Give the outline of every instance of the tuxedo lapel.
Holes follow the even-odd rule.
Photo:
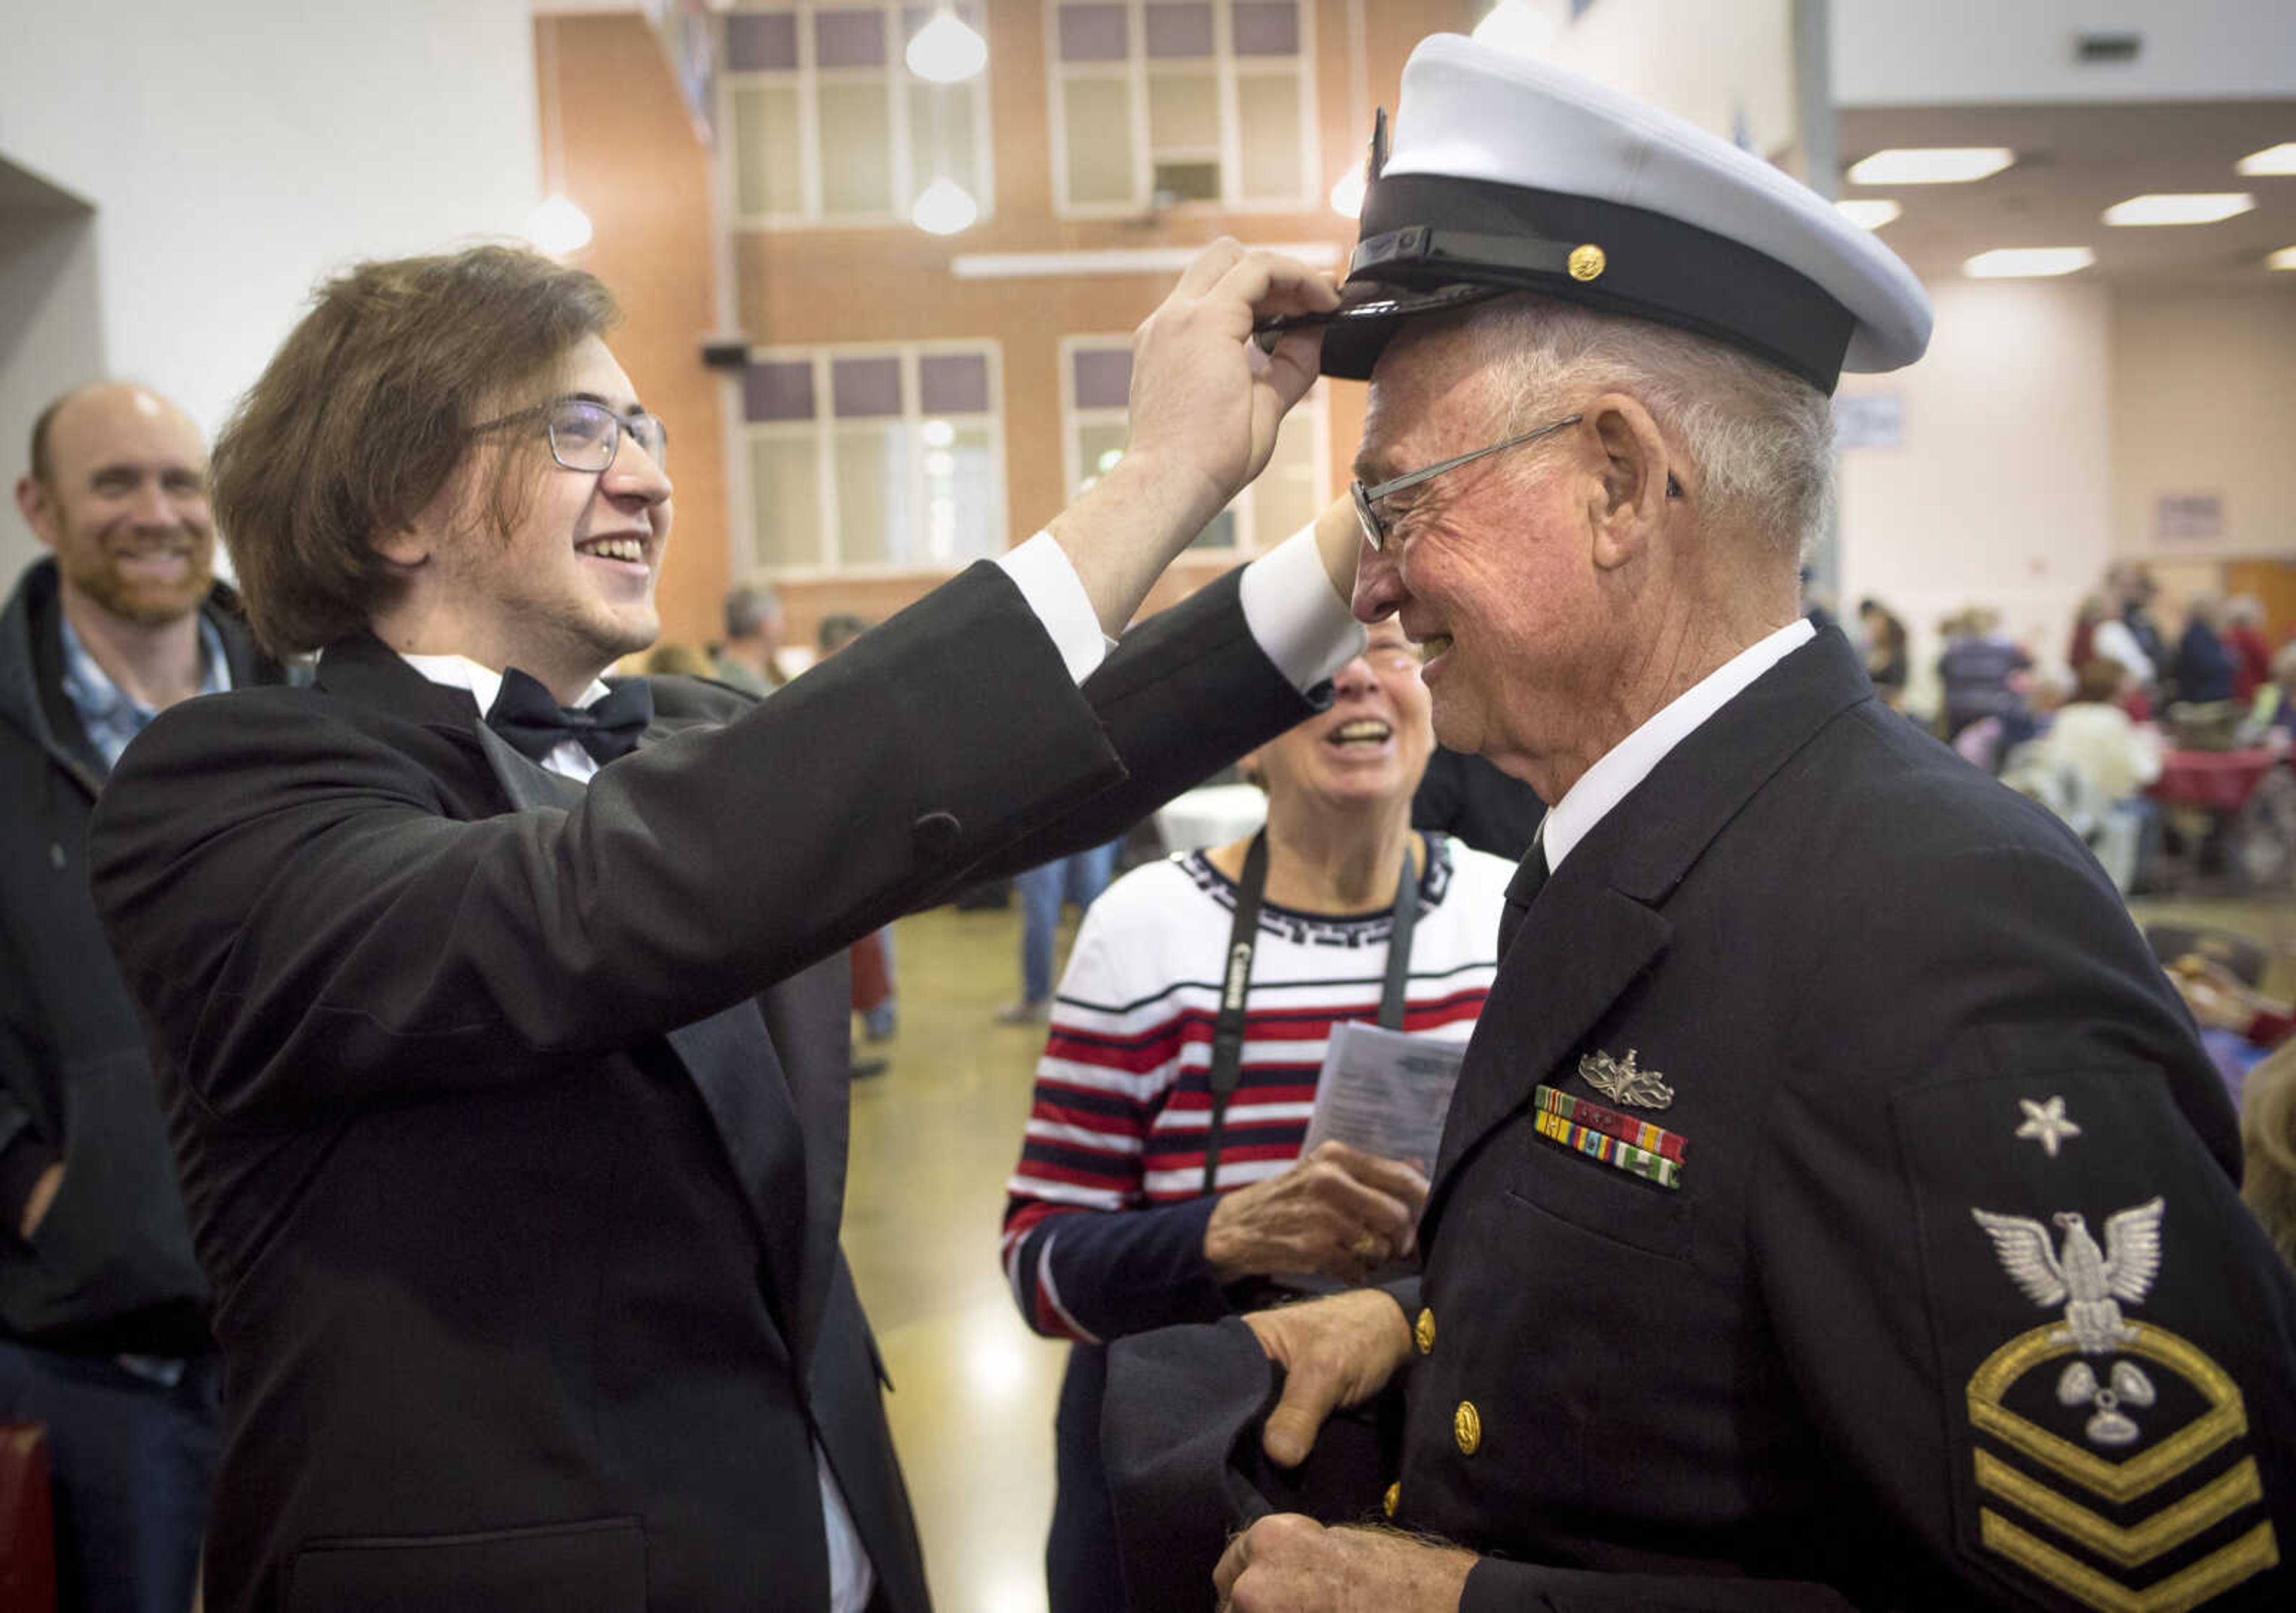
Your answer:
[[[778,1050],[782,1039],[769,1031],[757,999],[745,999],[714,1015],[669,1031],[665,1038],[685,1067],[712,1119],[767,1252],[767,1286],[794,1359],[804,1360],[808,1310],[817,1325],[819,1278],[810,1249],[816,1220],[815,1194],[803,1191],[808,1176],[808,1130],[795,1105]],[[544,807],[570,810],[583,802],[588,786],[537,765],[482,722],[475,729],[490,767],[512,805],[522,811]],[[791,1212],[800,1202],[806,1208],[802,1217]],[[837,1158],[843,1158],[841,1126]]]
[[[545,807],[570,811],[582,803],[587,789],[584,783],[543,767],[527,757],[491,727],[480,721],[474,730],[494,776],[514,808],[522,811]]]
[[[1468,1050],[1447,1123],[1423,1228],[1431,1237],[1449,1187],[1464,1159],[1494,1131],[1524,1107],[1538,1085],[1565,1079],[1578,1044],[1665,949],[1672,931],[1662,910],[1669,896],[1746,801],[1830,720],[1873,694],[1870,684],[1838,631],[1826,630],[1781,661],[1677,745],[1595,829],[1537,891],[1513,936]],[[1533,887],[1519,873],[1514,889]]]
[[[666,1039],[686,1070],[714,1123],[765,1249],[766,1288],[795,1358],[801,1313],[818,1316],[822,1262],[808,1259],[811,1241],[834,1242],[833,1228],[815,1230],[819,1187],[807,1191],[807,1134],[757,1000],[745,999],[721,1012],[669,1032]],[[513,810],[571,810],[584,803],[587,787],[533,763],[484,723],[469,691],[431,683],[371,635],[358,635],[328,647],[320,659],[316,682],[324,692],[445,733],[476,750],[503,799]],[[658,722],[648,729],[648,739],[669,737],[676,726]],[[843,1158],[843,1128],[840,1113],[835,1159]],[[831,1195],[841,1190],[841,1168]],[[815,1291],[809,1308],[800,1298]]]
[[[757,999],[766,1033],[783,1060],[781,1068],[794,1073],[785,1088],[802,1132],[800,1161],[806,1184],[805,1216],[793,1350],[800,1363],[811,1360],[837,1262],[837,1230],[841,1221],[849,1116],[849,1085],[851,991],[849,955],[841,952],[770,987]]]

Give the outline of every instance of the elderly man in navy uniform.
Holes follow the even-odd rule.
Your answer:
[[[1298,1462],[1332,1410],[1400,1383],[1406,1408],[1384,1530],[1272,1515],[1234,1540],[1215,1577],[1235,1609],[1695,1608],[2291,1606],[2284,1557],[2296,1525],[2296,1291],[2237,1200],[2234,1119],[2183,1012],[2094,861],[2059,827],[1885,710],[1841,636],[1798,618],[1797,558],[1831,518],[1829,394],[1841,368],[1888,370],[1921,356],[1931,318],[1922,289],[1890,252],[1769,167],[1665,115],[1560,71],[1438,37],[1406,68],[1393,153],[1370,187],[1352,275],[1468,306],[1332,326],[1324,367],[1373,380],[1357,493],[1365,527],[1355,608],[1423,643],[1439,736],[1530,781],[1553,810],[1514,886],[1499,978],[1467,1055],[1424,1213],[1422,1293],[1365,1292],[1250,1317],[1253,1340],[1291,1371],[1261,1443],[1278,1462]]]

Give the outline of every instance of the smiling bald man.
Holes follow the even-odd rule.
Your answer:
[[[40,415],[15,497],[25,521],[50,553],[26,569],[0,618],[0,1418],[47,1425],[55,1494],[62,1607],[179,1610],[189,1605],[219,1437],[214,1344],[138,1020],[99,927],[80,852],[94,803],[124,746],[160,710],[194,695],[275,679],[215,580],[205,448],[196,425],[174,404],[141,385],[101,382],[64,394]]]

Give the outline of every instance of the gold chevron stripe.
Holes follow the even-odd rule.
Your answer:
[[[1987,1547],[2019,1564],[2038,1577],[2102,1613],[2183,1613],[2279,1562],[2273,1525],[2264,1521],[2233,1543],[2179,1572],[2141,1591],[2133,1590],[2045,1543],[1989,1510],[1980,1510],[1981,1539]]]
[[[2128,1502],[2185,1471],[2207,1454],[2248,1431],[2243,1403],[2238,1386],[2219,1366],[2189,1342],[2163,1329],[2138,1323],[2123,1348],[2172,1368],[2194,1384],[2211,1404],[2210,1411],[2126,1463],[2105,1461],[2003,1406],[2001,1398],[2022,1374],[2047,1362],[2078,1353],[2068,1331],[2057,1325],[2036,1329],[2010,1340],[1984,1362],[1969,1382],[1967,1402],[1972,1425],[1998,1438],[2030,1459],[2117,1504]]]
[[[2246,1459],[2212,1482],[2134,1527],[2119,1527],[1980,1450],[1976,1453],[1977,1483],[2049,1525],[2057,1533],[2123,1568],[2134,1568],[2180,1544],[2249,1504],[2264,1499],[2260,1478],[2252,1458]]]

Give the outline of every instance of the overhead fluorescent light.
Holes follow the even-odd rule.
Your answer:
[[[1847,199],[1833,203],[1837,209],[1852,223],[1868,230],[1877,230],[1901,216],[1902,209],[1897,200],[1886,198]]]
[[[1964,274],[1972,277],[2034,277],[2066,274],[2089,266],[2095,263],[2095,251],[2084,246],[2070,247],[1993,250],[1971,258],[1964,262]]]
[[[2253,209],[2255,198],[2247,192],[2219,193],[2159,193],[2136,196],[2108,208],[2101,217],[2106,225],[2119,226],[2163,226],[2203,225],[2220,221]]]
[[[2244,176],[2283,176],[2296,175],[2296,141],[2275,145],[2252,153],[2240,160],[2235,165],[2237,172]]]
[[[2276,270],[2296,270],[2296,245],[2276,250],[2267,256],[2267,263],[2269,268]]]
[[[1853,184],[1867,185],[1963,183],[1982,179],[2012,165],[2015,155],[2010,148],[1892,148],[1875,152],[1851,167],[1847,176]]]

